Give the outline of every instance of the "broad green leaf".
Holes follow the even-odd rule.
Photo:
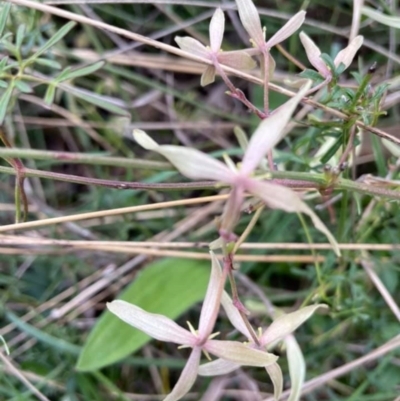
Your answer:
[[[57,81],[60,81],[59,82],[72,79],[86,75],[88,75],[98,70],[104,66],[104,61],[100,61],[93,64],[88,65],[74,70],[69,70],[67,74],[63,74],[62,79],[60,79],[58,76]]]
[[[6,25],[9,13],[11,7],[11,3],[7,2],[8,3],[2,3],[2,5],[0,11],[0,36],[2,36],[4,29]]]
[[[51,38],[30,57],[30,60],[33,60],[37,58],[44,53],[53,46],[67,34],[76,24],[76,23],[71,21],[63,26],[59,31],[54,34]]]
[[[5,90],[0,99],[0,125],[2,125],[4,121],[7,111],[8,106],[10,101],[13,90],[13,84],[10,84],[6,90]]]
[[[120,107],[115,104],[113,99],[110,99],[106,96],[104,96],[84,90],[80,88],[64,85],[66,86],[60,86],[63,90],[70,93],[76,97],[81,99],[87,102],[95,105],[103,109],[119,115],[126,116],[130,117],[130,113],[126,110]]]
[[[131,285],[120,295],[116,297],[139,306],[149,312],[161,314],[174,319],[204,298],[205,293],[210,273],[210,263],[193,260],[175,259],[163,259],[149,265],[139,274]],[[150,341],[150,337],[123,322],[107,310],[102,315],[86,341],[77,364],[77,369],[83,371],[93,371],[118,361],[140,349],[145,344]]]

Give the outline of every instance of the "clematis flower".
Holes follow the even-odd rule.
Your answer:
[[[249,35],[254,47],[258,49],[262,53],[269,50],[289,37],[300,28],[305,18],[305,12],[301,11],[296,14],[266,42],[265,35],[266,28],[262,29],[260,18],[257,9],[252,1],[253,0],[236,0],[239,16],[243,26]]]
[[[215,81],[216,67],[219,64],[223,64],[241,70],[250,70],[256,67],[256,63],[249,54],[242,50],[238,51],[223,52],[221,49],[225,25],[225,19],[223,11],[219,8],[217,8],[211,20],[209,28],[210,42],[210,47],[206,47],[202,43],[195,39],[190,37],[175,37],[175,41],[182,50],[210,60],[214,63],[208,66],[201,78],[201,85],[205,86]]]
[[[291,400],[298,399],[301,384],[304,379],[304,359],[296,341],[291,334],[301,325],[312,316],[317,309],[323,308],[327,308],[327,305],[321,304],[308,306],[291,313],[279,315],[264,332],[259,334],[258,339],[258,344],[255,343],[246,326],[238,310],[234,305],[232,300],[226,292],[224,292],[221,299],[221,303],[226,313],[228,318],[235,328],[247,338],[251,347],[261,350],[265,350],[276,345],[280,341],[285,341],[290,365],[290,373],[292,381],[292,393],[290,397]],[[198,372],[201,376],[214,376],[229,373],[239,368],[240,364],[233,363],[225,359],[217,359],[217,360],[201,365]],[[283,383],[283,378],[282,373],[277,362],[265,367],[273,383],[274,387],[274,396],[277,401],[282,393]]]
[[[275,363],[278,357],[267,352],[254,349],[240,342],[213,340],[216,334],[210,335],[217,317],[226,276],[226,271],[222,272],[218,261],[215,255],[211,252],[212,265],[210,278],[200,316],[198,332],[189,324],[190,331],[183,328],[167,317],[147,312],[139,307],[121,300],[116,300],[106,305],[109,310],[122,320],[158,340],[178,344],[182,347],[191,347],[192,351],[178,381],[170,394],[163,401],[177,401],[188,392],[196,379],[202,351],[207,355],[212,354],[236,364],[252,366],[265,367]]]
[[[318,217],[300,198],[297,193],[286,187],[260,180],[252,176],[256,168],[260,164],[266,153],[270,150],[282,139],[284,129],[297,105],[310,87],[311,81],[299,91],[299,93],[276,110],[267,118],[262,120],[252,137],[245,152],[242,163],[239,169],[231,163],[229,167],[223,163],[196,149],[170,145],[159,145],[142,130],[133,130],[133,137],[144,149],[156,151],[166,158],[185,176],[191,179],[207,179],[228,184],[233,188],[226,204],[219,233],[229,241],[233,239],[232,231],[238,219],[245,192],[249,193],[261,199],[271,208],[283,210],[287,212],[305,213],[311,218],[315,227],[323,233],[331,243],[337,254],[340,254],[336,241],[330,232]]]
[[[317,45],[313,41],[308,35],[301,31],[300,35],[300,39],[306,51],[307,57],[310,62],[320,75],[329,80],[332,78],[332,72],[329,68],[325,63],[321,57],[321,52]],[[363,36],[359,35],[352,40],[347,47],[341,50],[334,59],[334,64],[336,68],[341,64],[343,64],[346,70],[349,67],[355,56],[357,52],[362,45],[363,41]]]

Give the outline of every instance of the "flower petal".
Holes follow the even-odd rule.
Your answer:
[[[188,331],[179,326],[172,320],[164,316],[147,312],[137,306],[121,300],[115,300],[110,303],[107,303],[107,308],[119,318],[125,322],[149,335],[157,340],[175,343],[185,345],[190,345],[193,341],[194,336]]]
[[[226,234],[230,234],[233,230],[240,217],[241,207],[243,202],[244,196],[244,192],[242,187],[238,184],[233,186],[232,190],[228,199],[224,207],[223,215],[222,215],[220,227],[220,231],[222,231]]]
[[[237,51],[233,51],[225,52],[218,54],[218,61],[222,64],[241,70],[251,70],[255,68],[257,64],[251,56],[246,52],[242,50]]]
[[[311,38],[302,31],[299,36],[307,55],[308,59],[314,68],[325,78],[326,78],[332,75],[331,71],[328,68],[324,62],[321,58],[321,51]]]
[[[265,346],[283,338],[295,331],[296,329],[312,316],[317,309],[322,308],[328,308],[328,306],[324,304],[320,304],[316,305],[312,305],[304,307],[294,312],[282,315],[276,318],[268,328],[264,332],[260,339],[260,343]]]
[[[176,36],[178,37],[174,37],[175,41],[182,50],[200,57],[207,58],[209,58],[209,52],[206,47],[202,43],[195,39],[191,37],[182,37]]]
[[[262,182],[252,179],[248,182],[247,191],[259,197],[270,207],[276,209],[280,209],[288,212],[303,213],[308,215],[311,219],[316,229],[317,229],[325,235],[331,244],[333,249],[338,256],[341,254],[336,240],[324,224],[319,218],[300,198],[297,193],[286,187],[265,182]]]
[[[283,390],[283,377],[281,369],[278,363],[274,363],[270,365],[265,367],[265,368],[267,372],[270,377],[274,387],[274,397],[276,401],[279,400]]]
[[[286,351],[288,362],[289,368],[289,372],[291,384],[291,388],[289,397],[287,401],[299,401],[300,399],[302,386],[304,382],[305,378],[305,374],[306,368],[305,361],[301,350],[294,336],[290,335],[285,338]]]
[[[273,354],[255,349],[249,346],[239,342],[231,341],[209,340],[204,344],[203,348],[212,354],[240,365],[265,367],[277,361],[278,357]]]
[[[339,52],[335,58],[334,63],[337,68],[342,62],[344,64],[346,68],[348,68],[353,60],[357,52],[362,45],[363,43],[363,36],[359,35],[352,40],[347,47]]]
[[[214,65],[208,65],[206,69],[201,76],[201,79],[200,83],[202,87],[204,87],[214,82],[215,80],[216,71]]]
[[[293,97],[275,111],[273,114],[262,121],[252,136],[244,156],[242,166],[240,171],[245,174],[248,175],[253,172],[267,152],[270,150],[282,139],[283,135],[284,129],[296,107],[311,86],[311,80]]]
[[[225,275],[222,274],[222,270],[219,262],[214,252],[210,251],[212,265],[210,279],[201,311],[198,331],[200,339],[201,338],[207,339],[210,335],[213,328],[219,311],[221,298],[225,282]]]
[[[269,49],[280,43],[297,31],[303,23],[305,19],[306,11],[300,11],[287,21],[287,23],[282,27],[267,41],[266,45]]]
[[[189,392],[194,383],[196,379],[200,360],[201,354],[201,347],[195,347],[192,351],[186,364],[182,372],[178,381],[174,387],[172,391],[163,401],[176,401],[180,399]]]
[[[221,304],[225,311],[229,320],[234,327],[240,332],[250,341],[252,338],[237,308],[233,304],[232,300],[226,291],[224,291],[221,300]]]
[[[166,158],[185,176],[192,179],[203,179],[217,181],[221,181],[227,183],[231,183],[235,175],[225,164],[211,157],[206,154],[195,149],[180,146],[166,145],[159,145],[143,131],[137,129],[133,131],[133,136],[137,143],[145,149],[155,151],[161,154]]]
[[[217,8],[214,13],[210,23],[209,29],[210,41],[210,47],[212,51],[216,53],[220,50],[223,38],[224,31],[225,27],[225,17],[223,11],[219,8]]]
[[[258,47],[263,47],[265,42],[263,31],[261,23],[257,9],[252,1],[253,0],[236,0],[237,5],[240,19],[243,26],[249,35],[252,40],[256,43]]]
[[[240,365],[233,362],[229,361],[219,358],[211,362],[206,363],[199,366],[198,373],[201,376],[216,376],[220,375],[227,374],[241,367]]]

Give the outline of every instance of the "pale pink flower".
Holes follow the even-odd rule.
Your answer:
[[[297,105],[310,87],[310,82],[300,90],[298,94],[276,110],[267,118],[262,120],[250,140],[239,169],[234,166],[229,167],[223,163],[198,150],[179,146],[167,145],[159,145],[143,131],[134,129],[133,136],[137,142],[146,149],[156,151],[168,159],[182,174],[191,179],[201,179],[212,180],[228,184],[233,188],[226,205],[221,225],[221,234],[229,237],[238,219],[245,192],[249,193],[262,199],[269,207],[295,213],[305,213],[311,218],[316,228],[325,234],[331,243],[337,254],[340,254],[336,241],[330,232],[318,217],[300,198],[297,193],[286,187],[259,180],[252,176],[256,168],[269,150],[270,150],[282,139],[285,127]]]
[[[258,49],[262,53],[269,50],[289,37],[298,30],[304,21],[306,12],[302,11],[297,13],[266,42],[265,34],[266,28],[262,29],[260,18],[257,9],[252,0],[235,0],[238,8],[239,16],[243,26],[249,35],[254,47]]]
[[[274,355],[264,351],[257,350],[239,342],[231,341],[221,341],[211,339],[216,335],[211,335],[216,320],[220,305],[220,301],[225,281],[226,273],[222,273],[219,263],[215,255],[211,252],[212,266],[210,279],[200,316],[198,332],[189,324],[190,331],[181,327],[172,320],[164,316],[147,312],[137,306],[121,300],[116,300],[106,305],[108,309],[122,320],[152,337],[160,341],[172,342],[178,344],[182,347],[191,347],[192,351],[178,381],[170,394],[163,401],[177,401],[189,391],[196,379],[202,351],[207,355],[212,354],[236,364],[251,366],[265,367],[275,363],[278,358]]]
[[[266,350],[274,346],[281,341],[285,341],[289,351],[291,354],[287,357],[292,357],[290,369],[291,377],[293,382],[300,382],[304,374],[304,363],[301,352],[298,348],[297,342],[291,334],[301,325],[312,316],[317,309],[322,308],[328,308],[323,304],[313,305],[304,307],[294,312],[286,314],[279,315],[264,332],[260,332],[258,339],[258,344],[255,343],[245,324],[241,315],[228,294],[224,291],[221,302],[228,318],[235,328],[247,338],[251,347],[261,350]],[[217,360],[201,365],[199,369],[199,374],[205,376],[212,376],[226,374],[237,369],[242,365],[223,359],[217,359]],[[280,397],[283,386],[283,380],[282,373],[278,364],[274,363],[265,367],[274,385],[274,396],[277,401]],[[293,391],[297,393],[299,385],[293,387]]]
[[[182,50],[195,55],[212,61],[213,65],[209,65],[201,77],[201,85],[204,86],[214,82],[216,71],[216,65],[222,64],[241,70],[250,70],[256,67],[256,62],[244,50],[236,51],[223,52],[221,48],[225,25],[225,19],[223,11],[219,8],[217,8],[211,20],[209,28],[210,42],[210,46],[205,47],[202,43],[195,39],[190,37],[175,37],[175,41]]]
[[[306,51],[307,57],[310,62],[317,71],[326,79],[330,80],[332,77],[332,72],[329,68],[325,63],[321,57],[321,52],[319,48],[309,36],[302,31],[300,34],[300,39]],[[343,64],[346,70],[349,67],[355,56],[357,52],[362,45],[363,41],[363,36],[359,35],[352,40],[347,47],[341,50],[334,59],[334,64],[336,68],[341,64]]]

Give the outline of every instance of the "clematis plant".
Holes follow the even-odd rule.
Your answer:
[[[297,400],[300,394],[301,384],[304,380],[304,359],[296,341],[291,335],[294,331],[314,314],[316,310],[323,308],[327,308],[327,305],[322,304],[306,306],[294,312],[286,314],[282,313],[278,315],[268,328],[264,332],[260,332],[256,343],[254,340],[254,335],[250,334],[248,327],[244,322],[242,317],[228,294],[225,291],[222,296],[221,303],[226,313],[228,318],[234,327],[248,339],[250,346],[256,349],[263,350],[269,349],[281,341],[284,341],[287,348],[289,367],[292,384],[292,392],[289,398],[291,400]],[[198,372],[203,376],[213,376],[225,374],[238,369],[240,365],[224,359],[217,359],[217,360],[201,365]],[[265,367],[274,385],[274,396],[277,401],[282,393],[283,383],[282,373],[277,362]]]
[[[302,10],[296,14],[268,40],[266,40],[266,28],[262,28],[260,18],[257,9],[252,0],[236,0],[239,16],[242,24],[250,37],[250,41],[257,52],[261,53],[261,65],[264,78],[264,111],[268,116],[269,110],[268,88],[270,71],[274,69],[274,61],[270,55],[271,48],[282,42],[289,37],[300,28],[304,21],[306,13]]]
[[[219,64],[223,64],[241,70],[250,70],[256,67],[256,63],[249,54],[247,54],[244,50],[223,52],[221,48],[225,26],[225,19],[223,11],[219,8],[217,8],[210,22],[209,30],[210,46],[205,47],[202,43],[195,39],[190,37],[175,37],[175,41],[182,50],[210,60],[214,64],[208,66],[201,77],[201,85],[205,86],[215,81],[216,69],[220,74],[222,73]]]
[[[163,401],[176,401],[185,395],[191,388],[197,376],[202,351],[209,359],[209,353],[238,365],[266,367],[275,363],[278,357],[270,353],[253,348],[240,342],[216,340],[212,339],[219,333],[211,334],[217,317],[227,272],[226,268],[222,271],[215,254],[211,252],[212,265],[210,278],[200,316],[198,332],[194,330],[192,326],[188,323],[190,330],[186,330],[167,317],[147,312],[139,307],[121,300],[116,300],[106,305],[108,309],[123,321],[144,332],[157,340],[175,343],[182,347],[191,347],[192,351],[177,383],[171,393]]]
[[[326,81],[324,82],[328,82],[333,78],[333,73],[321,57],[321,52],[319,48],[309,36],[302,31],[300,34],[300,39],[306,52],[308,59],[313,66]],[[357,52],[362,45],[363,41],[363,36],[359,35],[352,40],[347,47],[341,50],[337,55],[334,60],[334,64],[336,68],[342,63],[344,67],[343,71],[349,67],[355,56]]]
[[[249,35],[252,45],[262,53],[267,52],[273,47],[285,40],[298,30],[303,23],[306,15],[305,11],[301,11],[296,14],[268,40],[265,39],[266,28],[262,28],[260,18],[257,9],[252,1],[253,0],[236,0],[240,19],[243,26]]]
[[[134,130],[133,135],[137,142],[146,149],[156,151],[168,159],[182,174],[191,179],[203,179],[216,181],[230,185],[232,189],[223,214],[220,230],[221,237],[228,242],[235,239],[233,229],[240,215],[240,209],[246,192],[260,198],[271,208],[283,210],[287,212],[305,213],[311,218],[316,228],[325,234],[338,255],[340,254],[337,243],[332,235],[315,213],[301,200],[297,193],[286,187],[258,179],[252,175],[268,151],[269,151],[282,139],[285,127],[296,107],[309,88],[311,82],[308,82],[299,92],[299,93],[276,110],[267,118],[262,121],[251,138],[245,153],[240,167],[238,168],[231,162],[227,165],[198,150],[179,146],[167,145],[159,145],[142,130]]]

